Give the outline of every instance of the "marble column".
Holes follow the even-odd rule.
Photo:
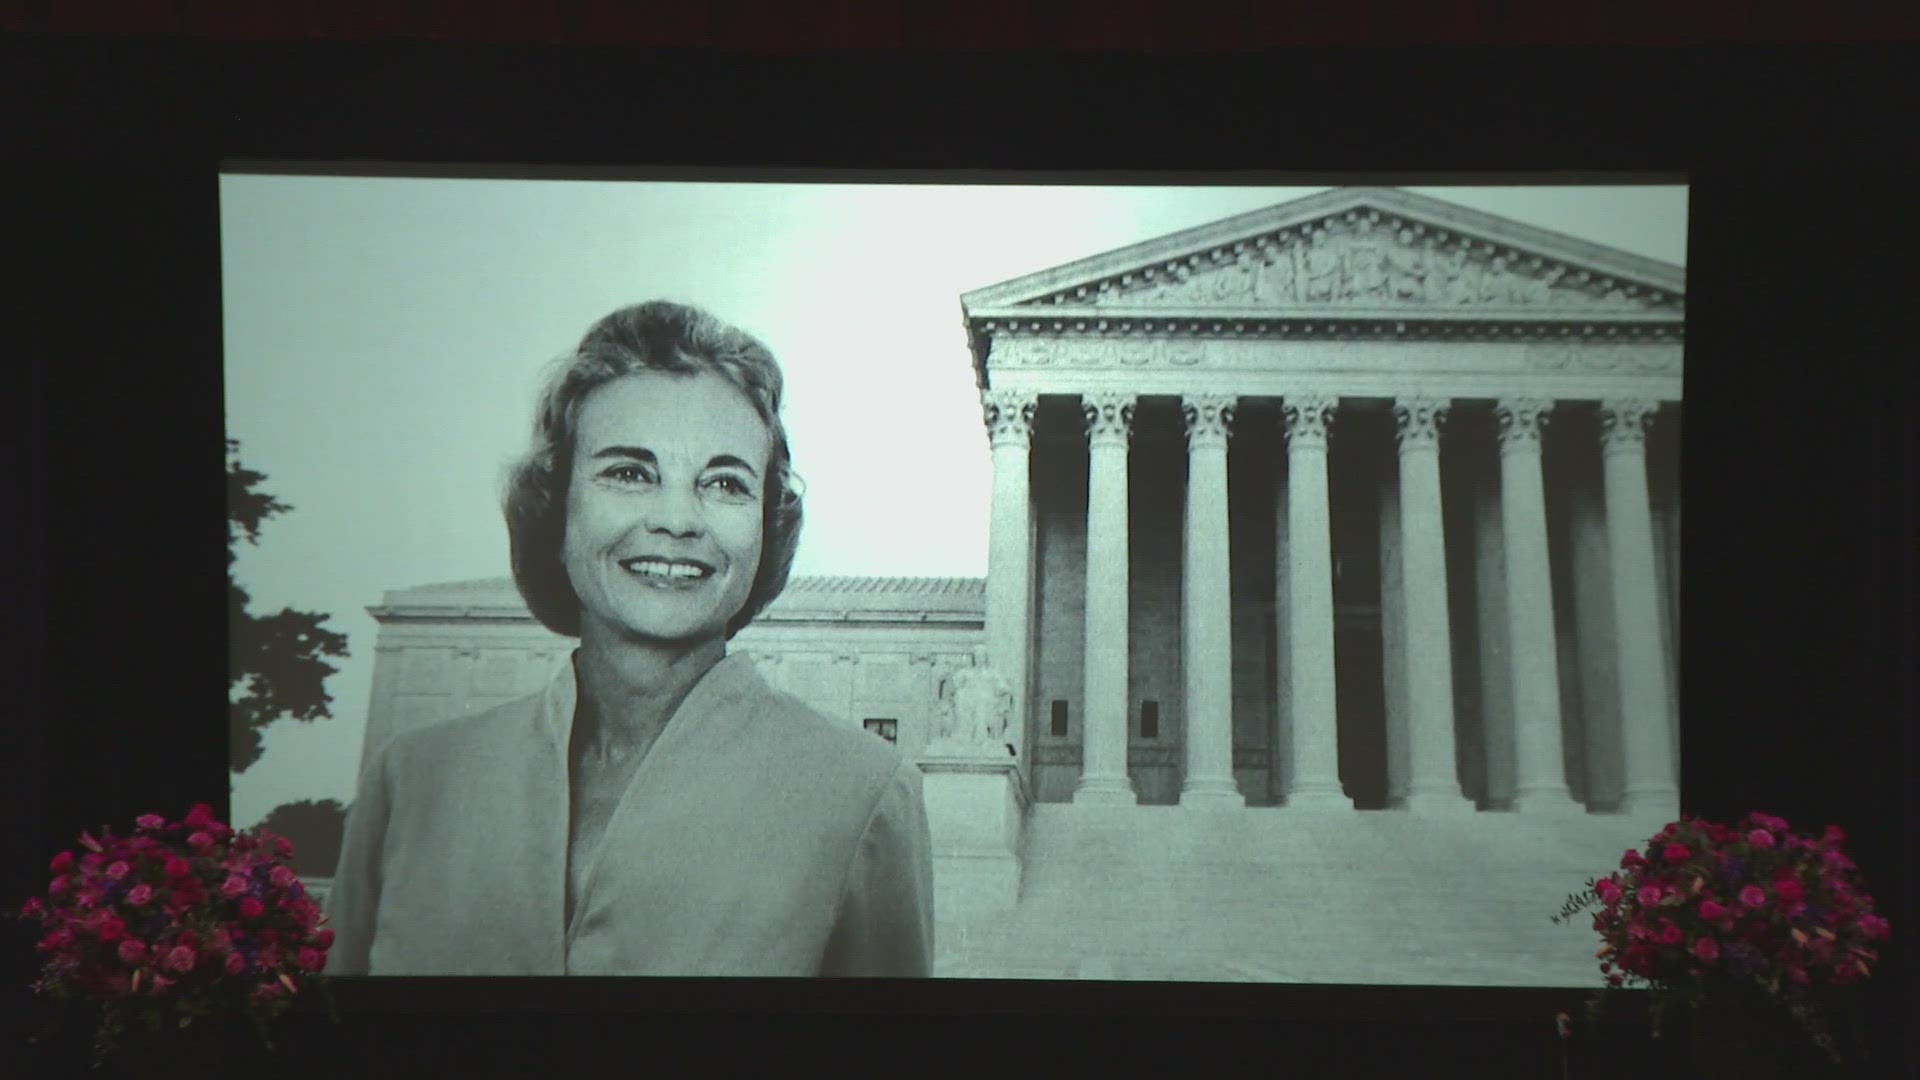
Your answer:
[[[1417,398],[1398,399],[1393,406],[1398,447],[1400,490],[1400,526],[1408,746],[1407,809],[1419,813],[1474,810],[1461,788],[1456,760],[1450,617],[1439,460],[1439,435],[1449,404],[1445,399]]]
[[[983,410],[990,437],[993,472],[985,608],[985,642],[990,666],[1004,677],[1015,695],[1006,740],[1016,748],[1025,748],[1030,699],[1028,665],[1032,621],[1033,519],[1030,484],[1030,453],[1032,425],[1037,402],[1034,394],[991,389],[983,393]]]
[[[1520,812],[1581,812],[1566,783],[1562,733],[1561,697],[1541,451],[1541,431],[1554,404],[1551,400],[1507,399],[1496,404],[1500,453],[1502,537],[1505,567],[1504,607],[1507,619],[1508,662],[1517,770],[1513,806]]]
[[[1338,405],[1337,397],[1286,398],[1282,407],[1287,442],[1288,576],[1287,599],[1290,755],[1293,766],[1283,805],[1290,808],[1351,809],[1352,804],[1339,779],[1327,435]]]
[[[1625,766],[1624,810],[1673,813],[1678,811],[1679,794],[1670,732],[1672,721],[1667,665],[1663,654],[1653,535],[1645,456],[1645,429],[1658,403],[1638,400],[1611,400],[1600,403],[1606,516]]]
[[[1183,398],[1189,460],[1185,515],[1182,635],[1186,697],[1185,768],[1180,805],[1245,807],[1246,803],[1233,775],[1232,618],[1230,566],[1227,442],[1237,399],[1223,395],[1197,395]]]
[[[1135,401],[1133,394],[1096,393],[1083,396],[1082,408],[1089,445],[1089,482],[1086,554],[1082,772],[1072,800],[1078,803],[1135,805],[1138,797],[1128,773],[1129,576],[1128,451]]]

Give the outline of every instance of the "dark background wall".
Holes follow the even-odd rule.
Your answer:
[[[498,4],[314,4],[272,14],[231,5],[13,5],[1,21],[0,86],[12,270],[3,403],[8,659],[13,710],[0,729],[0,784],[9,837],[0,882],[7,904],[44,887],[43,860],[80,830],[203,799],[222,804],[225,780],[220,344],[216,171],[221,158],[722,166],[1312,171],[1329,182],[1368,173],[1687,171],[1692,188],[1686,445],[1683,802],[1709,817],[1765,808],[1812,827],[1841,823],[1897,935],[1870,998],[1881,1062],[1892,1076],[1911,1053],[1912,881],[1914,444],[1907,397],[1911,195],[1897,164],[1913,102],[1913,50],[1894,46],[1509,50],[1478,46],[1530,41],[1833,41],[1906,33],[1891,6],[1837,5],[1792,19],[1733,12],[1726,27],[1643,3],[1527,27],[1507,5],[1447,3],[1400,23],[1365,5],[1290,21],[1255,4],[1155,8],[1148,4],[852,5],[836,16],[795,15],[776,5],[720,4],[638,25],[603,2],[522,15]],[[922,1012],[942,1018],[941,1047],[982,1050],[990,1063],[1036,1038],[1095,1068],[1157,1042],[1200,1061],[1220,1055],[1349,1075],[1470,1063],[1480,1075],[1558,1075],[1551,1014],[1581,1000],[1570,992],[1282,987],[515,984],[437,980],[338,987],[344,1026],[304,1013],[286,1030],[294,1071],[372,1075],[580,1068],[608,1051],[657,1063],[689,1012],[802,1017],[801,1033],[827,1038],[840,1065],[869,1062]],[[1668,1060],[1630,1026],[1584,1028],[1570,1049],[1575,1076]],[[8,1018],[31,1019],[32,948],[13,934],[0,941]],[[694,52],[511,44],[512,40],[717,46]],[[1259,48],[1453,42],[1444,49]],[[933,45],[1053,51],[944,53],[888,47]],[[1194,1025],[1216,1013],[1240,1018],[1227,1028]],[[46,1075],[44,1054],[13,1075]]]

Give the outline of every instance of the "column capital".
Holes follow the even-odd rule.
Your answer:
[[[1224,448],[1234,420],[1238,396],[1227,394],[1198,394],[1182,396],[1182,410],[1190,448]]]
[[[1089,443],[1093,446],[1126,446],[1130,437],[1135,410],[1136,396],[1126,392],[1095,392],[1082,395],[1082,414]]]
[[[1396,399],[1391,410],[1396,422],[1396,440],[1402,450],[1437,447],[1440,433],[1451,405],[1450,399],[1428,396],[1410,396]]]
[[[1604,399],[1600,404],[1601,438],[1603,454],[1640,454],[1644,452],[1646,429],[1650,424],[1658,407],[1657,401],[1635,398]]]
[[[981,395],[984,421],[989,431],[990,444],[996,447],[1006,445],[1030,447],[1032,428],[1038,397],[1033,392],[1005,389],[985,389]]]
[[[1539,452],[1542,432],[1549,421],[1555,402],[1550,399],[1526,397],[1502,398],[1496,403],[1495,414],[1498,425],[1498,441],[1502,453],[1521,451]]]
[[[1337,413],[1339,398],[1329,395],[1308,395],[1299,397],[1286,397],[1282,403],[1282,416],[1285,435],[1290,446],[1324,448]]]

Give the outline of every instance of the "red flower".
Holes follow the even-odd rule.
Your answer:
[[[247,961],[241,953],[234,952],[228,954],[224,967],[227,974],[231,976],[236,976],[244,974],[247,967]]]
[[[167,955],[165,962],[167,968],[183,974],[189,972],[193,969],[196,957],[193,949],[185,945],[175,946]]]
[[[1866,914],[1859,917],[1858,924],[1866,938],[1871,941],[1886,941],[1890,936],[1890,925],[1885,919],[1873,914]]]
[[[121,881],[131,872],[131,868],[126,861],[115,861],[106,868],[105,876],[112,881]]]
[[[1774,893],[1777,898],[1784,901],[1791,901],[1804,899],[1804,891],[1800,882],[1794,878],[1784,876],[1774,882]]]
[[[194,804],[182,823],[191,828],[202,829],[220,824],[214,816],[211,808],[207,803]]]
[[[72,879],[67,875],[61,875],[56,877],[50,882],[48,892],[49,896],[57,897],[65,893],[69,887]]]
[[[22,907],[21,914],[23,918],[38,918],[46,911],[45,906],[38,898],[29,898]]]
[[[238,874],[230,874],[223,883],[221,887],[221,893],[229,898],[241,895],[247,891],[250,884],[245,877]]]
[[[74,860],[71,851],[64,850],[55,855],[49,864],[50,872],[57,874],[63,874],[73,866]]]
[[[1683,843],[1668,843],[1662,851],[1663,858],[1670,863],[1680,863],[1686,861],[1692,853]]]
[[[43,951],[58,951],[64,949],[72,943],[74,934],[69,930],[62,928],[53,931],[44,936],[37,944],[37,948]]]
[[[150,885],[143,882],[132,887],[128,892],[126,898],[129,903],[136,907],[143,906],[151,900],[153,891]]]
[[[1720,950],[1716,940],[1706,936],[1701,936],[1694,942],[1693,954],[1703,961],[1712,962],[1718,958]]]
[[[158,830],[163,828],[167,822],[160,815],[150,813],[140,816],[135,819],[136,824],[139,828],[147,830]]]
[[[1749,821],[1763,828],[1782,833],[1789,831],[1789,824],[1784,819],[1759,812],[1755,812],[1749,815]]]
[[[117,917],[107,915],[98,922],[94,928],[95,934],[102,943],[111,943],[123,937],[125,930],[125,923]]]
[[[244,917],[256,918],[262,915],[264,911],[264,907],[258,899],[251,897],[244,897],[239,904],[239,910]]]
[[[104,855],[96,850],[80,858],[80,866],[85,870],[96,870],[104,863]]]
[[[1658,936],[1662,945],[1675,946],[1682,944],[1684,940],[1684,935],[1680,928],[1667,921]]]
[[[197,852],[204,855],[215,845],[214,838],[205,831],[196,831],[188,837],[187,844]]]
[[[1774,846],[1775,840],[1773,834],[1764,829],[1754,829],[1747,834],[1747,842],[1755,848],[1770,848]]]
[[[1822,838],[1825,843],[1832,845],[1839,845],[1845,841],[1845,833],[1839,826],[1829,824],[1825,829]]]
[[[334,940],[334,931],[330,929],[320,929],[314,936],[315,943],[320,949],[325,950],[330,948]]]
[[[318,972],[325,964],[325,955],[320,950],[309,947],[303,947],[296,953],[296,964],[301,969],[310,972]]]
[[[147,946],[137,938],[125,938],[118,944],[117,953],[122,961],[130,965],[138,964],[147,955]]]
[[[1701,901],[1698,910],[1700,916],[1703,920],[1712,921],[1720,919],[1727,914],[1727,908],[1710,898]]]
[[[171,855],[166,858],[165,873],[168,878],[173,879],[184,878],[190,876],[192,872],[191,866],[186,860]]]
[[[1752,909],[1761,908],[1766,902],[1765,892],[1757,886],[1749,885],[1741,889],[1739,899],[1743,906]]]
[[[1624,853],[1621,863],[1621,868],[1632,868],[1646,865],[1646,861],[1639,851],[1630,849]]]
[[[282,888],[290,887],[297,879],[297,875],[287,866],[282,865],[274,867],[269,876],[270,882],[277,887]]]

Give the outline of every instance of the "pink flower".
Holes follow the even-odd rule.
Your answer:
[[[1822,852],[1821,859],[1823,867],[1829,871],[1840,872],[1852,868],[1854,864],[1850,859],[1840,852],[1830,850]]]
[[[136,825],[141,829],[156,830],[163,828],[167,822],[160,815],[148,813],[135,818]]]
[[[125,932],[125,923],[117,917],[107,915],[94,926],[95,934],[102,943],[109,943],[121,939]]]
[[[63,928],[51,932],[43,937],[37,945],[40,950],[49,952],[58,951],[65,948],[73,942],[73,935],[71,931]]]
[[[122,961],[130,965],[139,963],[147,955],[147,947],[141,940],[133,938],[125,938],[120,941],[117,951],[118,955]]]
[[[213,815],[211,807],[204,803],[194,804],[184,819],[184,824],[191,828],[200,829],[220,824]]]
[[[1646,865],[1646,861],[1639,851],[1630,849],[1625,852],[1621,861],[1621,868],[1630,868]]]
[[[68,889],[71,883],[71,878],[64,874],[54,878],[49,885],[48,892],[49,896],[57,897],[64,894]]]
[[[1649,907],[1657,905],[1664,893],[1658,884],[1649,884],[1639,889],[1637,899],[1642,906]]]
[[[224,967],[227,974],[231,976],[237,976],[245,973],[247,966],[247,962],[244,956],[238,952],[234,952],[227,955]]]
[[[1595,885],[1596,893],[1605,904],[1612,906],[1618,903],[1622,897],[1622,890],[1612,877],[1598,879]]]
[[[50,863],[49,868],[52,873],[63,874],[73,866],[74,858],[71,852],[63,850],[54,856]]]
[[[1774,882],[1774,893],[1777,898],[1784,901],[1801,900],[1804,896],[1804,891],[1800,882],[1796,879],[1789,877],[1784,877]]]
[[[1858,924],[1862,932],[1868,940],[1877,941],[1886,941],[1890,936],[1890,925],[1885,919],[1873,914],[1864,914],[1858,920]]]
[[[175,980],[156,973],[148,983],[150,991],[154,993],[158,993],[173,985]]]
[[[1765,905],[1766,900],[1765,893],[1758,886],[1748,885],[1740,891],[1739,898],[1742,905],[1751,909],[1757,909]]]
[[[263,982],[250,995],[255,1002],[271,1002],[282,996],[284,992],[281,986],[274,982]]]
[[[239,904],[239,908],[242,915],[249,918],[256,918],[263,914],[264,907],[260,900],[252,897],[244,897]]]
[[[191,865],[177,856],[168,856],[165,865],[166,876],[171,879],[185,878],[191,874]]]
[[[153,891],[150,885],[140,882],[131,888],[126,896],[127,902],[136,907],[143,906],[151,900]]]
[[[183,974],[189,972],[193,969],[196,957],[193,949],[183,944],[172,949],[166,956],[165,963],[167,968]]]
[[[314,941],[318,948],[325,950],[330,948],[334,940],[334,931],[330,929],[321,929],[314,936]]]
[[[215,842],[212,836],[204,831],[196,831],[188,837],[187,844],[197,852],[203,854],[213,847]]]
[[[275,850],[280,857],[285,858],[291,858],[294,853],[294,847],[290,840],[284,837],[276,837],[274,843]]]
[[[23,918],[38,918],[45,912],[45,905],[37,898],[29,898],[22,907],[21,914]]]
[[[1749,821],[1764,828],[1783,833],[1788,831],[1790,825],[1784,819],[1758,812],[1749,815]]]
[[[1663,858],[1670,863],[1678,863],[1683,862],[1690,857],[1691,852],[1684,844],[1676,843],[1668,843],[1662,851]]]
[[[96,851],[87,854],[80,859],[80,865],[85,870],[96,870],[105,862],[103,854]]]
[[[1684,940],[1684,935],[1680,928],[1668,922],[1662,929],[1659,936],[1660,943],[1664,945],[1675,946],[1682,944]]]
[[[1773,834],[1764,829],[1754,829],[1747,834],[1747,840],[1749,844],[1757,848],[1771,848],[1775,842]]]
[[[1719,956],[1719,946],[1714,938],[1703,936],[1694,941],[1693,954],[1703,961],[1712,962]]]
[[[247,891],[249,884],[246,878],[238,874],[230,874],[223,883],[221,887],[222,894],[230,898],[241,895]]]
[[[317,949],[309,947],[303,947],[296,953],[296,965],[304,971],[313,972],[318,972],[325,964],[325,954]]]
[[[1701,902],[1698,909],[1700,917],[1704,920],[1711,921],[1720,919],[1727,914],[1727,910],[1723,905],[1712,899],[1708,899]]]
[[[270,875],[270,882],[277,887],[286,888],[292,885],[297,880],[297,876],[288,866],[275,866]]]
[[[1831,845],[1839,845],[1845,841],[1845,833],[1841,828],[1835,825],[1828,825],[1825,829],[1822,837],[1823,841]]]
[[[115,861],[106,868],[105,875],[109,880],[118,881],[124,879],[132,870],[126,861]]]

